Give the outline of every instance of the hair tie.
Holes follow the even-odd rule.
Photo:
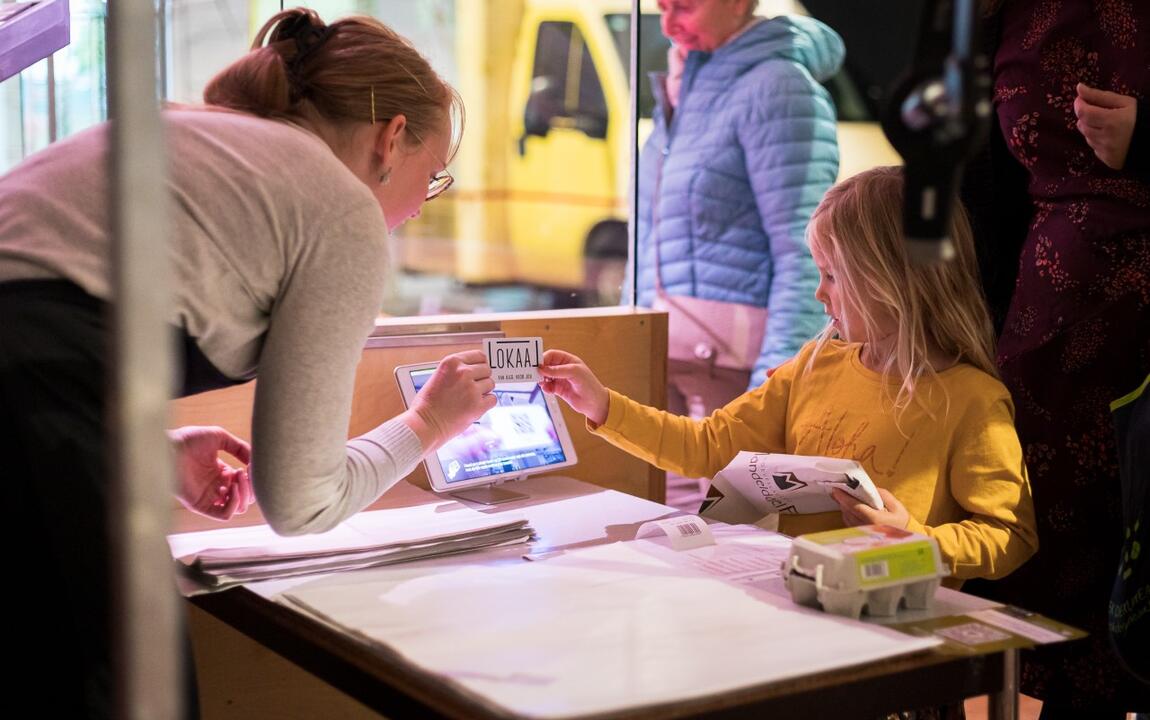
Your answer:
[[[300,63],[326,42],[335,31],[335,26],[325,26],[321,28],[309,25],[294,35],[297,51],[293,59],[294,62]]]
[[[304,62],[335,33],[336,28],[332,26],[317,27],[310,24],[308,16],[302,15],[287,24],[279,34],[281,39],[291,39],[295,41],[296,52],[291,58],[285,61],[286,69],[291,87],[292,103],[297,102],[305,96],[303,70]]]

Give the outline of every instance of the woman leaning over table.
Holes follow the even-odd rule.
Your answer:
[[[252,51],[218,74],[205,89],[205,107],[165,111],[171,206],[170,262],[174,273],[172,321],[183,354],[182,395],[258,378],[250,447],[220,429],[190,428],[173,434],[181,454],[179,498],[192,509],[223,519],[257,499],[270,525],[283,534],[325,531],[369,504],[437,447],[493,405],[491,373],[480,350],[447,357],[413,409],[347,442],[356,363],[383,299],[388,235],[452,182],[445,169],[458,137],[461,100],[407,41],[373,18],[352,17],[327,25],[312,11],[297,9],[276,14],[259,32]],[[36,699],[45,717],[101,717],[110,714],[111,681],[107,516],[104,414],[110,287],[106,126],[99,126],[52,145],[0,178],[0,447],[15,506],[9,548],[35,543],[37,553],[16,552],[17,574],[37,595],[16,624],[17,682],[28,688],[51,676],[54,691]],[[233,454],[249,467],[233,471],[216,459],[220,450]]]

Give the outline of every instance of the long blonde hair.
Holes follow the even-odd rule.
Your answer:
[[[971,228],[962,204],[956,201],[948,232],[956,252],[953,260],[931,264],[913,264],[908,257],[902,226],[904,176],[900,167],[878,167],[855,175],[831,187],[813,214],[807,241],[827,257],[836,271],[835,281],[845,302],[851,303],[863,321],[866,343],[877,341],[878,312],[895,320],[894,352],[882,362],[882,374],[902,380],[893,399],[896,411],[907,408],[921,379],[937,375],[929,360],[932,349],[957,362],[966,362],[995,377],[993,328],[980,284]],[[835,333],[830,323],[819,336],[818,349]]]
[[[257,33],[251,51],[213,77],[204,91],[205,103],[262,117],[313,120],[321,119],[337,127],[356,122],[386,121],[403,113],[409,129],[416,139],[432,137],[451,122],[450,162],[458,146],[464,120],[463,105],[459,94],[434,71],[428,62],[407,40],[374,18],[359,16],[346,17],[327,26],[313,9],[296,8],[276,13]]]

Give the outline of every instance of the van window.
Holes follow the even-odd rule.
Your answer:
[[[589,50],[580,31],[572,23],[548,21],[540,23],[537,35],[532,84],[533,92],[544,90],[555,101],[554,118],[566,120],[552,124],[578,128],[595,137],[606,137],[607,105],[603,89]]]
[[[638,101],[640,118],[651,119],[655,102],[653,96],[649,74],[653,72],[667,72],[667,52],[670,46],[669,40],[662,34],[659,14],[648,13],[640,15],[639,28],[639,84]],[[605,17],[623,68],[630,68],[631,38],[631,18],[629,14],[616,13]]]

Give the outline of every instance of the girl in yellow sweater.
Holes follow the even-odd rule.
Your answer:
[[[664,469],[689,477],[713,476],[743,450],[840,457],[860,462],[877,485],[886,509],[876,510],[839,491],[833,492],[842,512],[781,516],[779,531],[792,535],[850,525],[881,523],[934,536],[954,578],[1000,577],[1020,566],[1037,548],[1033,506],[1009,393],[997,378],[992,356],[993,332],[978,281],[971,231],[963,210],[957,206],[949,231],[957,256],[949,262],[922,266],[909,261],[901,227],[903,180],[901,168],[877,168],[846,179],[828,191],[811,220],[807,238],[821,278],[815,293],[830,319],[823,332],[767,377],[766,382],[700,421],[677,416],[635,402],[604,387],[578,357],[557,349],[544,353],[543,387],[587,417],[591,429],[617,446]]]

